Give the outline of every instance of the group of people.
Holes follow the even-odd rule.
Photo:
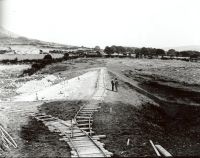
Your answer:
[[[118,92],[118,83],[119,85],[117,78],[113,79],[111,81],[112,88],[112,90],[113,92],[115,88],[116,92]]]

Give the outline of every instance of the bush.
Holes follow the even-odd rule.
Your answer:
[[[64,60],[68,60],[69,58],[69,53],[65,53],[63,57]]]
[[[52,56],[49,54],[48,54],[44,56],[43,60],[53,60]]]

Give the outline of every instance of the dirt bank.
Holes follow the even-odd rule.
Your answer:
[[[39,122],[35,119],[30,119],[28,125],[24,126],[22,126],[22,130],[21,130],[20,134],[25,143],[23,147],[20,151],[20,157],[70,157],[70,149],[66,143],[62,141],[59,141],[60,136],[56,133],[53,133],[49,131],[47,127],[46,127],[40,122]]]
[[[99,134],[106,134],[107,138],[103,141],[106,145],[107,149],[115,154],[115,156],[156,156],[149,142],[150,139],[156,143],[160,144],[169,151],[172,155],[177,156],[197,156],[200,154],[199,147],[200,143],[198,141],[200,137],[199,130],[200,132],[200,108],[194,107],[181,107],[175,118],[172,118],[165,114],[163,110],[156,106],[149,104],[144,105],[139,108],[137,108],[132,105],[120,102],[116,103],[102,103],[101,106],[100,112],[95,115],[94,124],[93,129]],[[130,144],[128,147],[127,144],[128,137],[130,140]],[[110,108],[112,108],[112,112],[111,112]]]
[[[181,103],[190,105],[191,104],[199,104],[200,106],[200,91],[198,91],[196,86],[194,85],[186,85],[182,83],[169,81],[168,79],[161,77],[163,76],[158,76],[150,75],[152,76],[140,74],[136,74],[132,71],[131,70],[122,71],[124,72],[122,73],[127,77],[132,79],[133,80],[138,82],[138,86],[151,93],[156,96],[158,96],[161,98],[175,102],[181,102]]]
[[[59,142],[60,135],[59,137],[58,133],[54,133],[50,132],[46,126],[32,117],[29,117],[28,122],[28,123],[22,126],[20,132],[20,137],[24,143],[20,148],[18,152],[19,153],[18,157],[69,157],[70,155],[70,149],[66,142],[60,141]],[[57,101],[53,102],[45,103],[38,107],[39,111],[37,112],[45,113],[64,120],[68,120],[72,119],[81,106],[86,102],[83,101]]]
[[[44,113],[48,114],[46,115],[51,115],[55,117],[58,117],[59,119],[66,120],[71,120],[75,115],[79,109],[83,104],[87,103],[86,101],[76,100],[72,101],[57,101],[48,103],[44,103],[44,104],[40,106],[39,111],[39,112]]]
[[[115,156],[132,156],[136,157],[141,156],[156,156],[154,151],[149,142],[151,138],[156,144],[160,144],[170,152],[174,156],[196,156],[200,155],[200,153],[198,149],[200,145],[198,141],[200,134],[199,135],[200,127],[200,107],[176,104],[155,104],[155,102],[141,94],[138,94],[129,82],[121,80],[124,77],[120,77],[119,93],[108,91],[107,96],[104,103],[102,103],[102,107],[99,113],[96,113],[94,121],[94,130],[99,134],[104,134],[108,137],[103,141],[106,145],[107,149],[115,154]],[[128,137],[130,140],[130,145],[128,146],[126,145]],[[110,73],[111,78],[117,77],[111,73]],[[159,93],[159,88],[157,88],[157,93]],[[118,73],[121,72],[119,68]],[[119,74],[123,76],[123,73]],[[109,81],[107,85],[110,85]],[[153,89],[151,92],[153,95]]]

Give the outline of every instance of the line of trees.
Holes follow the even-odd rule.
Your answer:
[[[112,47],[106,46],[104,50],[105,53],[109,55],[111,55],[115,53],[119,54],[128,55],[126,54],[131,54],[135,53],[136,54],[136,58],[149,57],[156,56],[160,56],[165,55],[165,51],[161,49],[151,48],[144,48],[146,47],[140,48],[129,47],[117,46],[110,46]]]
[[[144,58],[142,57],[147,58],[148,57],[149,58],[153,58],[153,56],[157,57],[160,56],[164,56],[165,55],[165,51],[162,49],[150,48],[146,48],[144,47],[140,49],[139,48],[135,50],[136,58]]]
[[[200,52],[198,51],[189,51],[191,50],[185,51],[177,51],[173,49],[171,49],[167,51],[167,55],[171,57],[185,57],[198,58],[200,56]]]
[[[127,55],[128,54],[135,54],[135,57],[138,58],[151,58],[161,56],[163,57],[164,56],[176,57],[185,57],[196,58],[200,57],[200,52],[198,51],[189,51],[191,50],[185,51],[177,51],[173,49],[171,49],[165,52],[163,49],[153,48],[145,48],[147,47],[137,48],[131,47],[115,46],[114,45],[110,47],[108,46],[105,47],[104,52],[105,53],[109,56],[111,56],[116,53],[119,54]]]
[[[135,49],[135,48],[130,47],[116,46],[114,45],[110,47],[108,46],[105,47],[104,52],[105,53],[108,55],[113,55],[111,54],[117,53],[118,55],[121,54],[125,55],[132,54],[134,53]]]

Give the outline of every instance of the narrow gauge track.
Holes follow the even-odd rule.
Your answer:
[[[102,101],[105,94],[105,79],[104,77],[105,73],[105,69],[100,69],[99,76],[98,74],[98,79],[96,85],[96,90],[92,98],[92,103],[87,104],[82,106],[75,116],[74,119],[74,121],[76,125],[79,129],[85,133],[87,138],[81,139],[80,138],[75,140],[73,140],[74,152],[75,157],[77,155],[80,157],[109,157],[113,155],[112,153],[104,149],[102,143],[99,142],[91,137],[94,133],[92,130],[92,125],[93,121],[92,117],[95,112],[97,112],[100,107],[99,108],[99,103]],[[88,154],[84,154],[84,152],[82,152],[81,147],[84,149],[85,147],[85,152]],[[99,137],[95,137],[99,139],[101,138]],[[80,144],[81,142],[81,146],[79,146],[79,142]],[[78,144],[76,144],[76,140],[78,143]],[[73,132],[72,135],[73,137]]]
[[[104,144],[100,142],[99,143],[100,138],[105,138],[105,135],[93,135],[95,131],[92,131],[92,125],[93,121],[92,117],[94,113],[98,111],[99,107],[99,103],[103,100],[103,96],[105,95],[105,80],[104,82],[105,69],[101,68],[99,71],[99,73],[96,85],[96,90],[91,99],[92,101],[88,104],[86,104],[79,109],[79,110],[72,121],[65,121],[57,118],[50,115],[42,114],[35,114],[34,117],[35,118],[39,121],[41,121],[48,127],[50,131],[59,133],[59,135],[63,137],[60,140],[67,142],[71,149],[71,157],[110,157],[114,154],[104,149]]]

